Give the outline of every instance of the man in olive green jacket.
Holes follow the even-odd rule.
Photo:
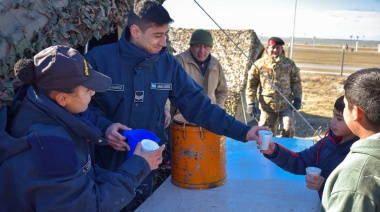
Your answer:
[[[228,90],[226,81],[223,69],[221,65],[218,60],[210,54],[213,46],[213,40],[212,36],[210,32],[202,29],[196,29],[192,34],[190,41],[190,47],[185,51],[175,56],[178,61],[183,67],[187,73],[191,76],[196,83],[203,88],[203,92],[211,99],[212,104],[216,104],[223,108],[228,94]],[[172,107],[172,115],[177,114],[179,111]]]

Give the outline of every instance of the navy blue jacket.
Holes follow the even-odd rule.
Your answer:
[[[135,155],[123,163],[115,173],[101,168],[93,163],[93,150],[96,143],[102,143],[101,132],[94,126],[96,119],[89,111],[76,115],[71,114],[44,95],[39,95],[32,85],[27,91],[26,97],[21,101],[16,101],[12,108],[7,129],[12,138],[1,128],[0,153],[0,211],[119,211],[132,200],[135,194],[134,190],[150,172],[149,164],[140,156]],[[3,110],[0,114],[4,116]]]
[[[92,102],[92,109],[104,117],[100,122],[101,130],[105,131],[110,124],[119,122],[133,129],[145,129],[154,133],[164,141],[164,108],[166,100],[169,99],[172,105],[180,109],[181,112],[187,121],[194,123],[218,134],[227,136],[241,141],[245,141],[246,135],[250,128],[229,115],[217,105],[213,105],[208,97],[203,94],[202,90],[185,71],[172,55],[167,53],[165,48],[158,54],[149,54],[143,49],[138,47],[128,41],[130,35],[128,29],[123,32],[120,40],[116,43],[95,47],[85,55],[86,60],[91,64],[94,69],[112,78],[112,86],[107,92],[95,95]],[[100,154],[108,152],[97,158],[103,166],[112,169],[118,166],[111,165],[117,160],[122,161],[125,155],[112,149],[111,147],[106,148],[102,147],[95,150]],[[116,159],[119,156],[123,158]]]
[[[331,173],[344,159],[349,152],[352,144],[359,139],[358,136],[343,143],[340,143],[341,137],[336,136],[330,128],[329,131],[325,136],[325,137],[309,148],[304,150],[300,152],[294,152],[286,148],[281,145],[276,143],[275,152],[271,155],[263,155],[273,162],[278,166],[287,171],[295,174],[302,175],[306,175],[306,168],[311,166],[321,168],[321,175],[326,179]],[[321,199],[325,181],[318,192]]]

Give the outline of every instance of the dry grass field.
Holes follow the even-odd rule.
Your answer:
[[[336,74],[326,74],[306,73],[301,71],[301,76],[303,87],[303,99],[302,108],[298,111],[314,129],[323,137],[329,126],[332,115],[333,105],[335,101],[339,96],[344,95],[343,88],[344,81],[347,77]],[[341,65],[342,50],[337,47],[331,46],[330,47],[326,46],[313,48],[313,47],[306,48],[305,46],[296,46],[293,52],[293,58],[296,63],[304,63],[330,65]],[[377,49],[359,49],[358,52],[345,51],[345,65],[356,67],[380,67],[380,53],[377,52]],[[319,139],[314,130],[309,127],[299,114],[296,114],[296,137],[311,138],[318,141]],[[330,72],[335,70],[329,70]]]
[[[303,100],[302,107],[295,116],[296,118],[296,137],[300,137],[307,138],[311,137],[318,139],[317,132],[322,138],[324,134],[328,129],[332,115],[333,106],[335,101],[339,96],[344,95],[343,88],[343,83],[347,77],[331,74],[321,74],[301,73],[301,76],[303,88]],[[304,121],[306,120],[314,129],[314,130]]]
[[[305,63],[329,65],[341,65],[342,61],[342,47],[334,46],[318,46],[314,47],[308,46],[296,46],[293,52],[293,58],[296,63]],[[344,58],[344,66],[369,67],[380,67],[380,55],[375,48],[359,48],[358,52],[347,50],[349,51],[345,51]]]

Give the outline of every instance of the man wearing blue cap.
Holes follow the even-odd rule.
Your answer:
[[[284,96],[289,102],[293,102],[293,106],[297,110],[301,109],[302,89],[301,81],[299,73],[299,69],[292,60],[284,56],[283,48],[284,42],[281,38],[275,37],[271,37],[268,41],[263,57],[256,61],[254,65],[248,73],[248,78],[246,91],[247,113],[253,116],[256,112],[255,100],[258,91],[258,99],[261,111],[259,126],[269,126],[275,136],[277,133],[278,119],[282,125],[281,133],[282,137],[294,137],[295,131],[295,126],[294,113],[293,109],[283,97]],[[274,88],[275,85],[279,91]],[[279,92],[283,93],[282,97]]]
[[[211,51],[213,46],[213,38],[210,32],[206,30],[202,29],[196,29],[192,34],[190,40],[190,47],[185,51],[175,56],[178,61],[183,67],[187,73],[191,76],[196,83],[203,88],[203,92],[211,99],[212,104],[216,104],[223,108],[228,94],[228,90],[226,81],[223,69],[218,59],[211,55]],[[176,108],[172,107],[173,115],[179,112]]]

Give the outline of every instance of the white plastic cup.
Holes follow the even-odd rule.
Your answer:
[[[321,172],[321,169],[317,167],[308,167],[306,168],[306,172],[309,176],[309,174],[314,175],[315,175],[319,176]]]
[[[270,142],[271,142],[273,135],[274,134],[270,131],[266,130],[259,130],[258,133],[261,140],[262,141],[260,146],[260,150],[268,150]]]
[[[155,141],[148,139],[144,139],[141,141],[142,147],[142,151],[145,152],[153,151],[159,148],[159,146]]]

